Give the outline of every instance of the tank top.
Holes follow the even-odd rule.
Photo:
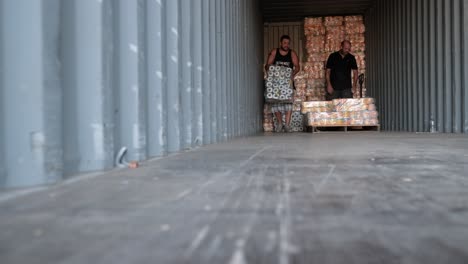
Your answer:
[[[281,55],[280,50],[278,47],[276,53],[275,58],[273,64],[275,65],[287,67],[293,69],[294,66],[292,61],[291,48],[285,56]]]

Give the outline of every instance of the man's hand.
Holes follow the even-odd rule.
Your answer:
[[[327,86],[327,90],[328,94],[332,95],[334,92],[334,90],[331,84],[328,84]]]

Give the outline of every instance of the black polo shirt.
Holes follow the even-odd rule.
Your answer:
[[[331,69],[330,81],[332,85],[335,90],[341,90],[352,89],[352,84],[351,71],[358,69],[356,60],[354,56],[349,53],[343,58],[339,52],[335,52],[330,55],[327,61],[326,69]]]

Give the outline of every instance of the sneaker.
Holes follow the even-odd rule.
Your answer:
[[[282,132],[283,128],[283,126],[281,125],[277,125],[275,129],[275,132],[278,133]]]
[[[287,133],[291,133],[292,131],[290,127],[291,126],[285,126],[285,132]]]

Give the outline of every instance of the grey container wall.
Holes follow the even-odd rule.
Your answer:
[[[213,0],[72,0],[68,1],[52,0],[2,0],[0,7],[0,187],[27,186],[57,182],[64,178],[80,173],[113,168],[116,152],[122,147],[128,147],[128,160],[142,160],[206,144],[224,141],[234,137],[250,135],[262,130],[262,100],[263,27],[258,1],[240,0],[217,1]]]
[[[393,131],[427,132],[431,130],[431,120],[436,131],[450,133],[468,133],[468,52],[468,0],[406,0],[384,1],[380,0],[375,2],[373,7],[366,13],[366,25],[368,88],[370,96],[376,97],[380,112],[383,129]]]

